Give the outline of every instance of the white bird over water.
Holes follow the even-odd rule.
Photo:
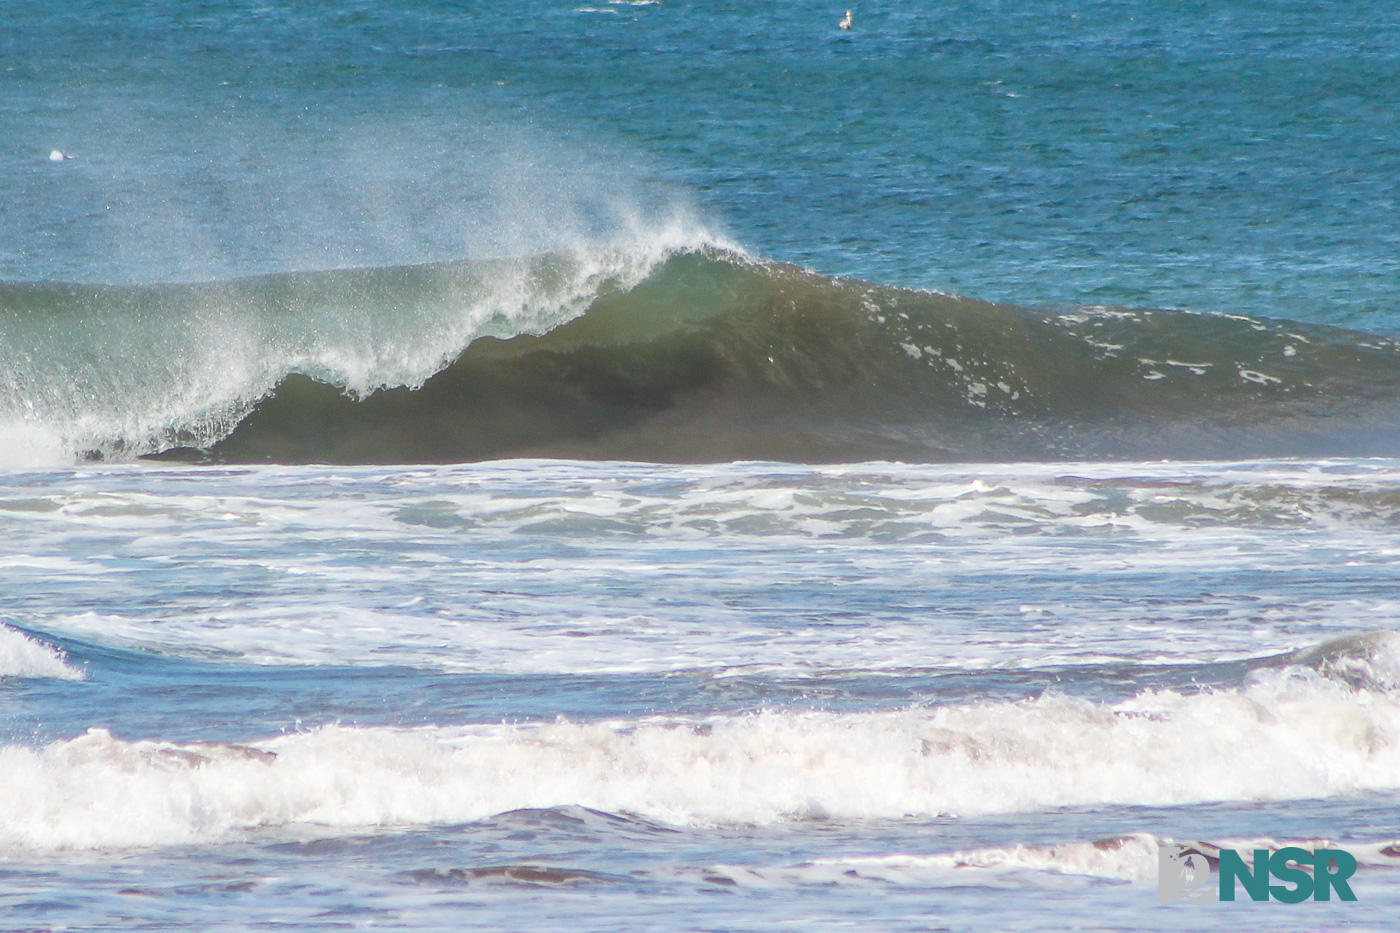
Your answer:
[[[838,24],[840,29],[845,30],[850,30],[852,27],[852,14],[850,10],[845,13],[845,18]]]

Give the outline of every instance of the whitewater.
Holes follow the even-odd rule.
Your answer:
[[[1400,18],[1378,2],[1318,11],[1281,3],[902,6],[843,8],[543,0],[471,10],[442,0],[312,5],[14,3],[0,21],[0,929],[782,930],[1389,929],[1400,901],[1400,366],[1395,197]],[[1341,848],[1356,857],[1355,902],[1159,904],[1157,851]]]
[[[608,924],[646,898],[662,898],[695,920],[712,915],[708,890],[827,891],[835,913],[869,911],[867,886],[894,886],[912,900],[1015,886],[1033,892],[1061,877],[1055,910],[1151,910],[1159,840],[1334,842],[1362,855],[1367,903],[1385,903],[1396,840],[1374,821],[1397,786],[1400,674],[1393,591],[1356,581],[1383,579],[1390,565],[1400,463],[1371,461],[941,465],[744,463],[683,466],[546,460],[407,467],[101,465],[9,473],[1,485],[7,608],[0,658],[11,742],[0,750],[0,851],[13,867],[68,864],[79,879],[127,890],[132,865],[185,890],[232,859],[310,858],[294,871],[350,872],[357,899],[418,895],[396,915],[411,925],[441,923],[435,891],[488,908],[500,887],[581,892]],[[143,895],[142,922],[171,923],[172,894]],[[569,909],[563,893],[530,900],[529,913]],[[59,914],[85,924],[98,919],[80,898]],[[290,901],[318,911],[316,895]]]

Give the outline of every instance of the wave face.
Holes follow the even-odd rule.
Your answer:
[[[163,455],[231,462],[444,462],[531,457],[702,462],[749,459],[819,462],[882,459],[917,461],[1356,455],[1400,453],[1400,346],[1392,340],[1329,328],[1224,315],[1097,308],[1044,311],[825,277],[795,267],[755,261],[686,232],[637,246],[524,260],[269,276],[216,285],[142,288],[10,285],[0,289],[13,372],[3,414],[8,446],[31,458]]]
[[[921,461],[1120,457],[1363,454],[1393,451],[1400,396],[1400,349],[1393,342],[1341,331],[1226,316],[1098,309],[1051,313],[827,277],[712,250],[674,255],[635,288],[600,294],[581,316],[541,335],[480,339],[420,388],[383,391],[359,401],[307,376],[287,379],[211,452],[216,459],[353,462],[452,461],[523,456],[697,462],[742,459],[821,461],[892,459]]]

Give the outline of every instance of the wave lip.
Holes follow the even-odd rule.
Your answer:
[[[1112,705],[1055,696],[873,713],[787,712],[691,721],[657,720],[420,730],[332,727],[241,746],[119,740],[101,729],[39,749],[13,746],[0,749],[0,851],[118,847],[214,841],[263,826],[373,826],[463,823],[515,810],[576,806],[679,825],[761,824],[810,818],[891,819],[1038,811],[1076,805],[1172,806],[1208,801],[1301,799],[1400,789],[1400,693],[1356,687],[1306,666],[1259,670],[1246,688],[1190,693],[1156,689]]]

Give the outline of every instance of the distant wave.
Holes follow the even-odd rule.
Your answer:
[[[1067,806],[1174,805],[1207,801],[1322,798],[1400,788],[1400,749],[1386,738],[1400,730],[1396,635],[1374,634],[1333,642],[1260,667],[1242,688],[1198,691],[1147,690],[1119,703],[1097,703],[1050,694],[1020,701],[986,701],[885,712],[768,712],[747,716],[417,729],[332,727],[241,745],[121,739],[100,728],[42,748],[0,747],[0,851],[178,844],[234,838],[242,830],[272,826],[330,827],[449,824],[486,819],[509,811],[574,806],[679,825],[761,824],[806,819],[894,819],[1036,811]]]
[[[1400,452],[1400,347],[1392,340],[1342,330],[1236,316],[1133,309],[1036,310],[822,276],[793,266],[757,261],[691,234],[584,256],[273,276],[216,285],[135,289],[34,286],[0,286],[13,373],[0,413],[0,428],[40,453],[109,458],[157,454],[223,462],[454,462],[513,456],[694,462],[761,459],[815,462],[882,459],[917,461],[1393,455]]]

